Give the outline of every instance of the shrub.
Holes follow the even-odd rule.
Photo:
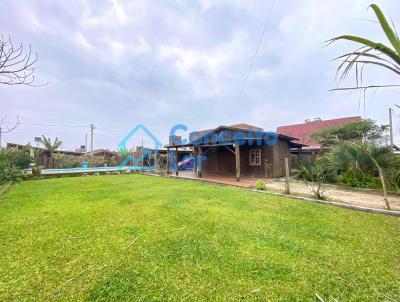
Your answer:
[[[312,165],[300,165],[298,169],[298,178],[303,180],[307,187],[309,187],[314,195],[319,199],[325,199],[324,193],[325,191],[325,185],[329,176],[331,172],[321,165],[317,164]]]
[[[0,167],[0,184],[11,182],[12,183],[18,182],[22,180],[24,175],[22,171],[22,170],[19,169],[14,167],[8,167],[4,168],[4,169]]]
[[[345,171],[338,179],[339,183],[350,186],[354,187],[365,188],[379,188],[381,187],[379,178],[374,176],[370,173],[363,173],[359,171]]]
[[[265,185],[266,185],[265,181],[264,181],[260,179],[259,178],[256,182],[256,188],[259,190],[265,190]]]
[[[15,149],[11,150],[0,150],[0,184],[10,182],[15,183],[13,182],[18,182],[23,179],[24,174],[22,170],[24,168],[28,168],[31,161],[31,159],[25,148],[20,150]]]
[[[32,167],[32,174],[35,175],[40,175],[42,171],[42,167],[40,166],[36,166]]]
[[[4,150],[5,153],[8,158],[8,160],[12,166],[17,168],[20,169],[28,169],[33,161],[33,159],[30,155],[30,146],[28,145],[26,146],[25,146],[21,149],[17,149],[17,148],[9,150]]]

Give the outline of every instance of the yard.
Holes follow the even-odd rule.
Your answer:
[[[317,294],[326,301],[393,301],[400,299],[400,218],[359,212],[246,191],[239,189],[195,182],[189,180],[169,179],[138,175],[115,175],[65,178],[23,182],[15,186],[0,202],[0,301],[94,301],[229,301],[315,301]]]

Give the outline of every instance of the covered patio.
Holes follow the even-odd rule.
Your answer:
[[[295,142],[296,138],[272,132],[265,132],[262,128],[243,123],[229,126],[220,126],[216,128],[191,132],[189,136],[189,142],[184,141],[178,136],[171,135],[169,139],[169,144],[165,146],[167,153],[167,174],[174,173],[177,177],[181,172],[178,165],[180,158],[180,152],[187,152],[191,153],[193,164],[193,171],[191,174],[185,173],[186,177],[219,180],[240,182],[244,182],[244,186],[248,185],[258,179],[264,179],[281,177],[285,176],[288,177],[290,173],[291,159],[290,148],[300,148],[303,146]]]
[[[204,165],[201,160],[208,157],[210,151],[214,151],[217,149],[227,155],[229,156],[223,158],[228,160],[228,164],[223,168],[228,168],[229,172],[236,176],[235,181],[241,180],[240,161],[240,150],[239,145],[232,142],[226,143],[200,144],[188,144],[180,145],[166,146],[167,152],[167,174],[170,174],[172,169],[174,171],[176,176],[183,172],[178,169],[178,165],[180,154],[182,151],[191,153],[194,159],[193,171],[191,171],[193,175],[198,178],[202,178],[204,173]],[[220,162],[213,157],[214,161],[209,166],[220,166]],[[170,160],[173,160],[175,168],[171,169]],[[173,151],[173,155],[171,158],[171,148]],[[206,173],[209,174],[213,174],[217,175],[217,173]]]

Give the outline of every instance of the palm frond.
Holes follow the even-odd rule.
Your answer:
[[[47,138],[43,135],[42,134],[42,139],[41,141],[43,145],[48,151],[52,152],[56,150],[62,145],[62,141],[59,140],[57,136],[53,142],[52,143],[51,138]]]
[[[374,49],[379,51],[386,55],[396,62],[398,64],[400,64],[400,55],[395,52],[394,50],[387,46],[381,43],[377,43],[370,40],[358,36],[348,35],[343,35],[331,39],[327,41],[328,45],[329,45],[334,42],[340,40],[345,40],[355,42]]]
[[[355,90],[362,90],[375,89],[393,87],[400,87],[400,83],[399,85],[395,84],[391,84],[393,85],[373,85],[365,86],[347,87],[343,87],[331,89],[328,91],[338,91]]]
[[[382,43],[375,42],[369,39],[363,37],[351,35],[342,35],[326,41],[327,46],[336,41],[342,40],[354,42],[361,45],[361,47],[352,52],[339,56],[334,59],[340,61],[340,63],[336,71],[336,79],[343,80],[347,77],[353,69],[355,73],[356,86],[352,87],[348,87],[332,89],[330,91],[358,90],[363,91],[365,101],[365,95],[367,90],[388,87],[396,87],[400,86],[396,84],[390,85],[363,85],[363,75],[366,66],[378,66],[395,73],[396,75],[400,75],[400,41],[395,29],[395,26],[389,24],[381,10],[375,3],[370,6],[372,8],[390,44],[386,45]]]
[[[400,75],[400,69],[398,68],[393,67],[387,64],[370,60],[354,60],[350,62],[345,60],[343,60],[344,63],[348,63],[348,65],[346,68],[346,73],[344,76],[342,73],[341,79],[343,79],[343,77],[347,76],[347,74],[355,63],[357,68],[357,63],[366,64],[378,65],[386,68],[390,70],[399,75]],[[356,76],[358,76],[358,74],[360,73],[356,72]]]
[[[361,57],[367,57],[373,59],[375,59],[388,65],[400,72],[400,66],[397,65],[390,61],[379,56],[379,54],[373,54],[365,52],[366,51],[362,52],[355,51],[355,52],[348,53],[337,57],[333,60],[338,60],[342,59],[346,57],[356,56]]]
[[[386,36],[396,51],[399,56],[400,54],[400,42],[395,32],[391,27],[387,21],[384,15],[381,10],[376,4],[372,4],[370,7],[374,10],[375,13],[384,32],[385,32]]]

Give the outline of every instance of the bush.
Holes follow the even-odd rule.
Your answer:
[[[32,174],[35,175],[40,175],[42,172],[42,167],[40,166],[36,166],[32,167]]]
[[[21,149],[17,149],[5,150],[6,153],[9,161],[12,166],[17,168],[20,169],[28,169],[33,161],[33,159],[30,155],[30,145],[26,146]]]
[[[331,171],[327,169],[322,165],[315,163],[317,164],[311,165],[300,165],[298,169],[299,173],[297,177],[303,180],[307,187],[309,187],[316,198],[321,199],[325,199],[324,193],[325,191],[325,185],[331,173]]]
[[[364,173],[357,171],[345,171],[338,179],[339,183],[350,186],[354,187],[363,188],[379,188],[381,187],[379,178],[374,176],[370,173]]]
[[[19,169],[14,167],[6,167],[4,168],[0,166],[0,184],[8,183],[9,182],[14,183],[18,182],[22,180],[24,176],[23,172]]]
[[[24,149],[0,150],[0,184],[9,182],[13,182],[12,183],[21,181],[24,175],[22,168],[23,169],[28,168],[32,160],[29,155],[29,149],[25,148]]]
[[[264,181],[260,179],[259,178],[256,182],[256,188],[259,190],[265,190],[265,185],[266,185],[265,181]]]

